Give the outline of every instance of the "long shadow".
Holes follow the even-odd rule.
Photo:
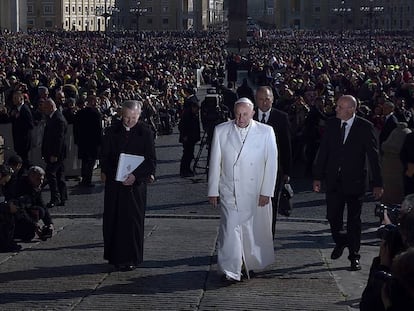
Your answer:
[[[293,202],[293,209],[304,208],[313,207],[322,206],[326,204],[326,201],[323,199],[317,199],[319,200],[315,200],[300,202]]]
[[[196,206],[198,207],[210,205],[209,204],[205,199],[204,201],[200,201],[184,203],[175,203],[156,205],[149,206],[148,205],[147,210],[164,210],[172,208],[182,207],[191,206]]]
[[[102,286],[96,289],[91,289],[71,290],[59,292],[37,293],[29,292],[25,293],[9,291],[6,297],[2,298],[0,304],[28,301],[52,301],[70,299],[74,299],[89,296],[93,293],[94,296],[104,295],[116,293],[121,293],[124,295],[132,295],[136,296],[143,295],[156,295],[162,293],[174,293],[186,291],[200,290],[204,289],[206,277],[209,271],[201,270],[187,271],[130,278],[124,284],[115,284],[106,286]],[[61,272],[62,266],[51,273],[58,273],[58,277],[65,276],[68,270],[63,267],[63,274],[57,272]],[[46,277],[50,275],[50,269],[44,269],[42,276]],[[68,275],[73,276],[73,274]]]
[[[110,273],[112,268],[106,263],[101,263],[99,264],[90,264],[78,265],[49,267],[40,267],[36,269],[25,270],[8,272],[3,272],[1,275],[0,282],[2,283],[23,280],[27,281],[32,280],[50,279],[54,278],[69,277],[106,273]]]
[[[66,246],[50,248],[42,248],[38,247],[34,248],[30,248],[24,249],[25,252],[44,251],[52,251],[67,250],[71,249],[76,250],[82,250],[86,249],[90,250],[94,248],[102,248],[104,247],[104,243],[102,242],[98,242],[100,243],[84,244],[74,245],[70,246]],[[38,241],[33,241],[36,242]]]
[[[217,257],[215,256],[194,256],[196,257],[180,258],[168,260],[152,260],[144,261],[140,266],[140,268],[162,268],[166,267],[187,266],[206,266],[217,261]]]

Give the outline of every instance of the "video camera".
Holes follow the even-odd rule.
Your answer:
[[[217,92],[216,88],[211,88],[207,90],[207,94],[201,104],[201,120],[204,131],[211,137],[215,126],[228,120],[229,112],[227,108],[223,103],[223,99],[222,95]]]

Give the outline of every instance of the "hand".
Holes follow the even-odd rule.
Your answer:
[[[267,196],[260,195],[259,197],[259,201],[258,205],[261,207],[262,207],[268,204],[270,200],[270,198],[271,197]]]
[[[218,197],[208,197],[209,202],[214,208],[217,207],[218,203]]]
[[[132,174],[128,174],[127,178],[126,179],[123,183],[123,185],[128,186],[132,185],[135,181],[136,179],[134,175]]]
[[[318,192],[318,194],[321,190],[321,181],[319,180],[314,180],[313,183],[313,190],[314,192]]]
[[[101,180],[104,184],[106,181],[106,174],[102,172],[101,173]]]
[[[290,181],[290,176],[286,175],[283,175],[284,184],[285,183],[289,183]]]
[[[148,177],[147,183],[153,183],[155,180],[155,176],[154,175],[150,175],[150,177]]]
[[[373,190],[373,194],[375,199],[377,200],[381,198],[383,194],[384,191],[382,187],[374,187]]]
[[[50,156],[50,162],[53,163],[57,162],[58,160],[59,159],[55,156]]]

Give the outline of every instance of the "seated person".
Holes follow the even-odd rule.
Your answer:
[[[14,215],[15,226],[14,231],[14,238],[23,240],[24,241],[29,241],[33,239],[36,233],[41,240],[45,240],[51,237],[53,232],[53,223],[49,212],[42,197],[42,185],[45,176],[45,172],[40,166],[31,166],[28,171],[27,176],[23,176],[16,181],[15,189],[12,189],[9,193],[9,197],[5,196],[7,200],[12,202],[19,207]],[[40,228],[39,220],[42,220],[44,224],[43,228]]]
[[[16,212],[17,208],[13,203],[2,200],[0,203],[0,252],[16,252],[20,250],[21,246],[14,242],[13,238],[14,234],[14,219],[13,214]],[[6,184],[10,181],[13,171],[9,166],[5,165],[0,165],[0,186],[3,193]]]
[[[406,196],[402,204],[400,213],[398,226],[394,226],[389,223],[385,229],[383,236],[384,238],[381,242],[379,256],[375,257],[371,266],[367,285],[362,294],[360,305],[360,311],[385,311],[381,296],[384,280],[381,276],[385,273],[389,273],[391,271],[391,267],[394,257],[411,247],[414,247],[414,194],[411,194]],[[387,222],[387,217],[384,217],[385,221]]]

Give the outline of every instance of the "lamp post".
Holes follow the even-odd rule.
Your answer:
[[[138,33],[139,29],[139,17],[148,11],[148,9],[146,8],[142,8],[140,7],[141,3],[141,1],[137,1],[136,3],[136,7],[132,8],[128,11],[136,16],[136,30]]]
[[[338,7],[334,7],[332,10],[332,12],[339,15],[341,19],[341,41],[343,41],[344,25],[345,16],[352,11],[352,9],[346,6],[345,0],[342,0],[341,3],[342,4]]]
[[[361,6],[360,9],[361,12],[365,12],[368,16],[369,20],[369,46],[369,50],[371,50],[372,44],[373,24],[372,26],[374,14],[383,12],[384,8],[383,6],[374,6],[373,2],[375,1],[373,0],[369,0],[369,6]]]

